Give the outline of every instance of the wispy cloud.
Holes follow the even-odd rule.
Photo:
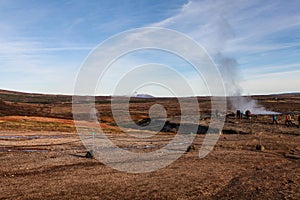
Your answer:
[[[144,1],[137,3],[133,1],[124,2],[96,1],[83,2],[77,1],[41,2],[34,1],[25,2],[1,0],[0,5],[0,18],[5,19],[0,22],[0,55],[1,85],[9,89],[9,84],[14,85],[11,89],[17,89],[23,84],[20,80],[18,84],[5,83],[4,80],[9,81],[9,77],[16,76],[21,80],[24,73],[30,78],[25,82],[42,82],[39,78],[44,77],[45,88],[53,91],[60,88],[54,86],[57,81],[61,81],[66,85],[72,85],[77,71],[82,62],[91,50],[98,44],[114,34],[127,29],[149,26],[164,27],[173,29],[184,33],[194,39],[206,49],[214,59],[220,55],[236,59],[238,65],[237,69],[240,73],[243,87],[254,93],[258,82],[271,82],[283,91],[295,90],[295,86],[290,85],[300,85],[300,79],[287,80],[286,75],[298,74],[298,67],[300,51],[300,40],[299,36],[300,24],[299,1],[295,0],[287,1],[275,0],[259,1],[261,0],[245,1],[232,0],[226,1],[212,0],[194,1],[176,0],[171,3],[167,1],[161,1],[155,4]],[[164,42],[179,46],[185,49],[185,44],[172,38],[166,38]],[[128,63],[141,63],[150,61],[146,59],[137,60],[131,58],[123,65],[130,68]],[[177,66],[181,71],[197,84],[196,79],[189,69],[183,70]],[[287,84],[283,87],[279,82],[282,71],[282,78],[294,84]],[[256,90],[270,91],[272,87],[260,88]],[[72,91],[69,86],[61,91],[70,93]],[[145,34],[134,35],[146,40]],[[120,73],[116,71],[112,72],[114,77]],[[34,90],[33,86],[27,88]]]
[[[273,76],[279,76],[282,71],[286,74],[298,73],[297,69],[299,61],[298,57],[300,50],[300,46],[298,33],[300,29],[300,13],[298,12],[299,2],[295,1],[284,2],[282,1],[234,1],[190,1],[181,7],[183,8],[175,15],[162,21],[150,25],[171,28],[184,32],[202,44],[214,58],[218,57],[220,53],[237,60],[239,70],[241,77],[245,77],[249,85],[253,84],[257,77],[259,77],[267,82]],[[288,83],[285,90],[290,90]],[[300,85],[300,80],[295,81]],[[251,91],[256,92],[252,87]],[[290,56],[286,56],[288,51]],[[269,62],[268,67],[265,64]],[[269,88],[265,88],[267,92]]]
[[[251,45],[252,41],[254,46],[269,43],[268,49],[271,49],[271,41],[267,40],[269,35],[272,39],[277,36],[272,35],[281,31],[286,31],[292,29],[300,28],[300,13],[294,8],[291,12],[289,7],[291,2],[298,3],[294,1],[290,1],[290,3],[278,2],[267,2],[263,3],[259,1],[190,1],[187,4],[183,5],[181,11],[176,15],[159,22],[149,25],[152,26],[167,27],[184,32],[194,38],[209,49],[218,48],[218,50],[236,52],[241,50],[244,51],[246,50],[245,46]],[[280,47],[281,45],[277,40],[274,44],[274,47]],[[297,44],[290,43],[289,45],[299,45],[299,41]]]
[[[244,93],[247,94],[265,94],[278,93],[295,92],[299,92],[299,84],[300,70],[294,70],[294,71],[272,72],[273,73],[264,74],[260,75],[254,79],[251,79],[240,82],[245,91],[248,91]]]

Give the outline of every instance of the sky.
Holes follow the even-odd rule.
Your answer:
[[[194,40],[205,49],[207,53],[218,67],[224,80],[227,95],[242,94],[268,94],[277,93],[300,92],[300,2],[296,0],[285,1],[281,0],[250,1],[232,0],[198,0],[193,1],[183,0],[162,1],[158,0],[94,0],[87,1],[75,0],[57,0],[53,1],[39,0],[0,0],[0,89],[39,93],[66,94],[73,94],[77,76],[84,63],[95,47],[116,34],[135,28],[153,27],[168,28],[184,34]],[[133,67],[155,62],[173,68],[188,80],[196,95],[209,95],[209,91],[205,86],[205,78],[198,77],[184,60],[165,52],[145,50],[125,56],[113,64],[97,87],[97,94],[106,95],[113,94],[114,86],[124,74],[128,73]],[[168,68],[150,73],[146,70],[140,77],[146,75],[168,79],[170,84],[177,87],[179,96],[191,95],[177,82],[177,78],[168,72]],[[153,85],[131,92],[145,93],[157,96],[168,96],[166,89]],[[174,41],[174,45],[179,44]]]

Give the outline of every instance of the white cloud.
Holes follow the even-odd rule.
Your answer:
[[[254,46],[260,44],[260,41],[264,39],[264,37],[283,30],[287,30],[296,27],[300,28],[300,12],[290,13],[288,11],[284,11],[284,2],[280,4],[277,2],[264,3],[260,1],[190,1],[183,6],[180,12],[176,15],[159,22],[149,25],[151,26],[168,27],[186,33],[198,41],[210,50],[225,51],[232,51],[236,52],[240,50],[245,51],[245,46],[251,45],[251,41],[255,41]],[[273,17],[267,17],[269,13]],[[279,45],[278,44],[274,44],[275,47]]]
[[[300,82],[299,78],[300,76],[300,70],[296,70],[294,71],[279,72],[273,73],[265,74],[255,78],[256,79],[252,79],[246,80],[241,82],[241,86],[243,87],[246,94],[248,93],[253,94],[266,94],[266,90],[268,94],[275,93],[299,92],[299,88]]]
[[[202,1],[189,1],[181,7],[175,15],[160,21],[147,25],[169,28],[183,32],[195,40],[208,50],[209,54],[214,58],[221,55],[234,58],[240,63],[240,70],[246,78],[242,85],[245,89],[254,92],[257,86],[257,91],[262,90],[269,91],[272,87],[260,88],[256,81],[263,85],[263,82],[272,83],[282,90],[296,89],[295,80],[288,80],[284,74],[299,74],[296,68],[299,62],[299,38],[297,34],[300,29],[299,1],[262,1],[258,0],[248,1],[231,0],[227,1],[210,0]],[[96,15],[103,18],[102,22],[88,21],[85,15],[72,16],[68,19],[62,19],[63,28],[62,33],[77,33],[76,40],[79,44],[69,43],[61,39],[67,39],[66,35],[55,40],[56,34],[37,37],[30,36],[30,32],[37,28],[37,24],[41,25],[42,19],[51,15],[54,7],[40,7],[38,3],[34,8],[27,11],[19,10],[16,15],[24,16],[24,23],[21,23],[13,18],[0,22],[0,69],[2,73],[10,73],[31,75],[32,79],[27,81],[37,82],[36,77],[46,77],[50,79],[60,81],[65,85],[71,84],[74,78],[74,74],[81,62],[91,49],[91,42],[84,46],[83,41],[92,41],[91,38],[84,38],[80,36],[81,32],[76,28],[91,28],[105,34],[111,34],[120,29],[133,28],[135,19],[125,15],[122,19],[106,16]],[[162,38],[158,37],[161,43],[179,47],[190,54],[197,53],[189,51],[189,47],[184,43],[176,38]],[[147,59],[135,60],[137,58],[124,61],[124,68],[130,69],[130,64],[147,62]],[[133,42],[138,37],[145,42],[151,33],[147,32],[134,35]],[[294,84],[279,84],[280,75]],[[197,84],[197,80],[188,69],[184,73],[189,75],[191,81]],[[59,87],[52,87],[57,83],[48,81],[49,89],[53,91]],[[111,72],[113,77],[120,76],[123,72],[118,70]],[[109,52],[116,47],[107,47],[107,55],[104,59],[110,59]],[[0,1],[5,5],[9,5],[10,1]],[[60,91],[71,91],[69,86]],[[124,44],[124,48],[131,42],[128,37],[128,43]],[[290,52],[289,56],[280,51]],[[82,56],[75,54],[80,51]],[[57,27],[52,24],[50,28]],[[285,60],[279,63],[279,59]],[[70,77],[67,72],[72,73]],[[158,76],[163,75],[162,71]],[[81,27],[82,23],[86,25]]]
[[[172,28],[183,32],[187,34],[203,45],[214,58],[218,57],[220,53],[224,56],[229,56],[240,61],[242,65],[247,65],[246,70],[240,65],[239,67],[243,73],[240,75],[246,77],[247,81],[242,82],[244,89],[255,93],[255,89],[254,85],[257,86],[257,90],[265,90],[265,92],[272,90],[272,87],[262,87],[264,81],[267,83],[271,82],[282,91],[291,90],[300,90],[298,81],[285,79],[288,82],[293,82],[293,84],[280,84],[281,71],[289,74],[298,73],[294,68],[298,66],[295,61],[298,50],[292,50],[289,58],[279,51],[288,51],[294,48],[298,48],[300,44],[296,37],[298,37],[296,30],[300,30],[300,14],[298,11],[299,5],[299,1],[290,1],[288,2],[278,1],[190,1],[183,6],[180,12],[176,15],[157,23],[151,24],[151,26],[158,26]],[[261,85],[254,84],[251,78],[257,79],[259,76]],[[274,64],[274,62],[283,62],[282,58],[288,64],[284,66],[281,64]],[[268,53],[268,57],[262,57],[257,60],[257,55],[261,56]],[[276,81],[272,79],[273,75],[277,77]],[[265,66],[268,61],[270,62],[269,66]]]

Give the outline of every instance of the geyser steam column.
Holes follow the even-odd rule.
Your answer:
[[[220,112],[225,113],[226,105],[225,93],[222,78],[217,68],[205,50],[198,44],[190,38],[181,33],[169,29],[157,28],[142,28],[125,31],[106,40],[93,50],[82,65],[77,77],[74,89],[73,104],[73,115],[78,133],[84,145],[90,150],[94,143],[94,154],[97,159],[103,163],[117,170],[133,173],[139,173],[148,172],[160,169],[172,163],[182,155],[193,141],[195,134],[191,135],[186,133],[197,133],[200,116],[198,101],[192,87],[180,72],[160,64],[136,66],[136,68],[121,76],[114,91],[122,91],[126,94],[131,94],[142,85],[153,84],[163,87],[176,96],[181,96],[175,84],[170,84],[166,81],[144,74],[145,79],[136,79],[137,74],[141,74],[146,67],[149,72],[149,67],[153,66],[153,72],[158,71],[161,67],[169,69],[170,73],[175,74],[178,80],[177,83],[193,94],[191,98],[179,98],[181,113],[181,122],[194,125],[188,127],[180,125],[177,133],[171,141],[162,148],[152,152],[142,153],[138,153],[119,148],[104,133],[100,127],[96,116],[91,120],[89,111],[95,107],[95,92],[97,85],[106,74],[106,72],[116,60],[125,55],[134,52],[147,49],[165,51],[181,58],[188,62],[193,68],[196,74],[204,80],[207,88],[212,97],[211,102],[212,113]],[[210,125],[199,153],[199,157],[204,157],[208,154],[219,138],[219,131],[223,128],[224,122],[224,117],[216,116],[213,113]],[[122,99],[122,106],[112,99],[111,106],[114,119],[117,124],[121,124],[124,120],[131,123],[137,129],[141,128],[132,121],[129,111],[129,96],[124,103],[124,99]],[[157,108],[165,112],[162,106],[154,105],[156,106],[150,109],[152,113],[157,113]],[[91,137],[90,131],[95,131],[95,138]],[[99,84],[100,92],[103,85]],[[130,134],[125,130],[120,127],[125,133]],[[136,139],[143,140],[144,136]]]

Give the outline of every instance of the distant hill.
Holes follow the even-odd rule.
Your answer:
[[[138,94],[133,97],[140,98],[156,98],[154,96],[147,94]]]
[[[28,93],[4,90],[0,90],[0,116],[30,116],[49,117],[69,119],[73,119],[72,108],[72,95],[37,94]],[[288,93],[290,94],[266,95],[249,96],[256,101],[267,110],[283,113],[300,113],[300,93]],[[137,94],[130,97],[130,102],[135,104],[140,103],[144,104],[145,103],[158,101],[159,102],[177,101],[177,98],[173,97],[157,97],[147,94]],[[99,106],[102,104],[111,104],[111,96],[95,96],[95,103]],[[209,105],[211,97],[203,97],[198,97],[198,100],[201,105]],[[124,96],[118,96],[116,102],[121,103],[128,100],[128,95],[125,99]],[[232,102],[228,100],[231,97],[227,97],[228,108],[232,107]],[[82,96],[83,104],[85,101],[85,96]]]
[[[277,95],[300,95],[300,92],[293,92],[289,93],[281,93]],[[272,94],[275,95],[277,94]]]

